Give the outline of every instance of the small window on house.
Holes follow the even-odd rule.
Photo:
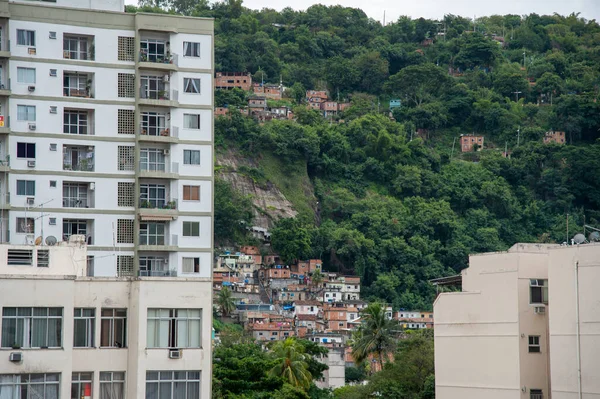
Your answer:
[[[24,46],[35,47],[35,31],[31,30],[17,29],[17,45]]]
[[[35,122],[36,120],[36,108],[35,106],[25,105],[17,105],[17,120],[20,121],[24,121]]]
[[[200,226],[199,222],[189,222],[184,221],[183,224],[183,236],[188,237],[197,237],[200,235],[199,232],[199,226]]]
[[[34,143],[28,143],[18,142],[17,145],[17,158],[20,158],[35,159],[36,155],[36,144]]]
[[[191,165],[200,165],[200,151],[198,150],[184,150],[184,164]]]
[[[540,341],[540,337],[538,336],[529,336],[528,339],[528,349],[529,353],[539,353],[541,352]]]
[[[128,37],[118,36],[118,61],[134,61],[135,45],[135,37]]]
[[[199,273],[199,257],[188,258],[184,257],[182,260],[182,271],[185,273]]]
[[[17,180],[17,195],[31,196],[35,196],[35,181],[33,180]]]
[[[548,281],[544,279],[530,279],[530,304],[548,304]]]
[[[184,128],[189,129],[200,129],[200,115],[198,114],[184,114]]]
[[[194,94],[200,94],[200,79],[198,78],[184,78],[184,91],[185,93]]]
[[[117,224],[117,243],[133,243],[134,239],[134,220],[128,219],[118,219]]]
[[[19,83],[30,84],[35,84],[36,82],[36,68],[17,67],[17,82]]]
[[[200,186],[184,185],[183,188],[183,200],[186,201],[199,201],[200,199]]]
[[[49,250],[38,250],[37,253],[37,267],[49,267],[49,259],[50,255]]]
[[[16,220],[17,226],[16,224],[16,229],[17,233],[33,234],[34,233],[35,223],[33,218],[17,218]]]
[[[33,265],[33,250],[8,249],[7,254],[8,259],[7,260],[7,265],[25,265],[29,266]],[[16,218],[19,220],[24,218]]]
[[[530,389],[530,399],[543,399],[543,391],[540,389]]]
[[[200,57],[200,43],[194,42],[185,42],[184,40],[183,45],[183,51],[184,57]]]

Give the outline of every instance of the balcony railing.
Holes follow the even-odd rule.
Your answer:
[[[150,200],[144,199],[140,199],[140,208],[147,209],[162,209],[173,210],[177,209],[178,200],[174,198],[169,199],[156,199]]]
[[[139,245],[150,246],[178,246],[178,235],[174,234],[173,235],[165,234],[163,236],[145,235],[140,235],[139,240]]]
[[[170,137],[172,134],[171,130],[167,127],[155,126],[143,126],[143,124],[140,128],[140,134],[142,135],[155,136]]]
[[[167,269],[157,269],[153,270],[139,270],[139,276],[146,277],[176,277],[177,275],[177,270]]]
[[[82,160],[75,164],[69,163],[67,162],[63,163],[63,170],[74,171],[94,171],[94,163],[93,159],[88,159],[86,160]]]
[[[163,64],[177,64],[177,54],[172,54],[168,52],[164,54],[150,54],[145,50],[143,48],[140,52],[140,59],[139,57],[140,62],[147,62]]]
[[[171,173],[178,174],[179,172],[179,162],[170,162],[166,161],[163,163],[151,163],[143,161],[140,161],[140,172],[168,173],[167,174]]]
[[[88,89],[82,89],[64,88],[64,96],[71,97],[92,98],[91,91]]]
[[[74,208],[89,208],[89,199],[66,198],[63,198],[63,207]]]

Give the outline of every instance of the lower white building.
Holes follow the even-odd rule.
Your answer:
[[[0,256],[0,399],[26,398],[90,398],[111,399],[134,398],[209,398],[211,381],[211,278],[189,277],[87,277],[87,249],[83,243],[72,242],[50,247],[0,245]]]
[[[315,382],[317,386],[322,389],[335,389],[345,385],[345,361],[344,357],[345,353],[345,345],[341,343],[333,343],[331,344],[325,344],[329,351],[327,355],[323,355],[322,362],[328,366],[328,369],[323,372],[323,377],[319,380]]]

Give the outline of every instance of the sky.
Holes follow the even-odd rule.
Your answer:
[[[470,18],[496,14],[516,14],[520,15],[532,13],[545,14],[557,13],[567,15],[573,12],[579,12],[583,18],[600,20],[600,0],[391,0],[317,0],[243,0],[243,6],[253,9],[272,8],[279,10],[286,7],[291,7],[298,10],[303,10],[314,4],[334,5],[339,4],[349,7],[360,8],[369,16],[382,22],[385,9],[386,22],[395,21],[400,15],[408,15],[414,18],[422,17],[429,18],[441,18],[445,14],[459,15]],[[125,0],[126,4],[137,4],[137,0]]]

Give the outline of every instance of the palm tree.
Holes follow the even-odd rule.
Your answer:
[[[236,306],[231,291],[228,287],[223,287],[219,293],[216,303],[223,316],[227,317],[230,314],[236,309]]]
[[[388,319],[385,313],[385,306],[380,303],[372,303],[361,311],[362,323],[354,335],[354,343],[352,346],[352,355],[355,361],[360,364],[372,354],[375,355],[382,369],[383,369],[384,357],[394,349],[395,341],[394,335],[397,330],[397,321]]]
[[[324,279],[324,276],[319,269],[316,269],[312,274],[311,278],[311,282],[313,286],[319,287],[322,283]]]
[[[286,340],[277,342],[271,347],[272,352],[278,363],[270,370],[269,374],[277,377],[281,377],[293,386],[308,389],[312,381],[312,376],[308,369],[308,365],[304,351],[304,347],[293,338],[287,338]]]

